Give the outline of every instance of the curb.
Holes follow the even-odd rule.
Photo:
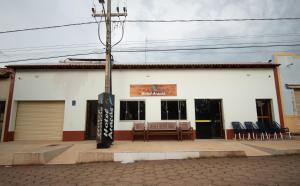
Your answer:
[[[33,164],[38,165],[45,164],[63,152],[67,149],[73,145],[48,145],[35,150],[36,151],[24,152],[18,152],[13,155],[13,158],[12,165],[31,165]]]
[[[163,152],[114,152],[116,153],[108,152],[91,151],[89,152],[80,152],[78,156],[77,163],[100,162],[105,162],[109,161],[113,162],[127,162],[154,160],[167,160],[184,159],[197,158],[230,157],[247,157],[246,153],[243,151],[185,151]]]

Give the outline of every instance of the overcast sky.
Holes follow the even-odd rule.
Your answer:
[[[300,20],[292,21],[255,21],[233,22],[200,22],[178,23],[126,23],[123,40],[114,50],[136,47],[142,50],[146,47],[150,49],[215,47],[255,45],[284,44],[295,44],[300,43]],[[113,8],[126,6],[128,10],[128,20],[145,19],[162,19],[166,20],[177,19],[219,19],[242,18],[265,18],[300,17],[300,1],[296,0],[186,0],[113,0]],[[96,24],[52,29],[0,34],[0,62],[11,60],[54,56],[101,51],[102,46],[98,41]],[[24,1],[14,0],[0,0],[0,32],[10,30],[83,22],[94,21],[91,15],[91,9],[95,4],[99,12],[100,8],[98,1],[88,0],[28,0]],[[257,48],[235,49],[158,52],[122,53],[112,53],[116,63],[243,63],[263,61],[267,61],[272,58],[272,53],[284,51],[300,54],[300,47],[292,47]],[[52,59],[28,61],[20,63],[55,63],[65,59],[66,57]],[[113,23],[113,41],[117,41],[121,36],[121,26]],[[83,58],[105,58],[104,54],[99,55],[77,56]],[[104,24],[101,24],[101,36],[105,41],[105,33]],[[0,66],[6,65],[1,62]]]

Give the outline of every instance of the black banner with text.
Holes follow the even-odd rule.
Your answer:
[[[111,145],[113,141],[114,137],[114,95],[106,93],[103,93],[98,96],[98,103],[97,124],[97,134],[96,138],[97,144],[97,148],[109,148]]]

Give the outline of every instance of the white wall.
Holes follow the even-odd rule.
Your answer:
[[[146,121],[160,121],[160,99],[185,99],[187,102],[187,120],[192,121],[193,125],[195,120],[194,99],[199,98],[217,98],[223,100],[223,111],[225,124],[225,128],[231,128],[231,121],[257,121],[255,99],[272,99],[274,116],[275,120],[279,122],[278,106],[277,102],[273,70],[269,69],[204,69],[184,70],[114,70],[112,75],[113,79],[113,92],[115,95],[115,130],[130,130],[132,126],[132,122],[119,121],[120,100],[129,99],[146,101]],[[65,108],[64,131],[74,131],[85,130],[86,110],[86,100],[96,100],[99,93],[103,92],[104,88],[104,74],[102,70],[17,70],[14,93],[14,101],[33,100],[65,100]],[[130,84],[177,84],[177,96],[151,97],[130,97]],[[13,111],[10,130],[14,130],[16,104],[13,104]],[[76,100],[77,104],[75,107],[71,105],[71,100]]]

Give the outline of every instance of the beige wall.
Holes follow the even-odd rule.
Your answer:
[[[3,101],[7,100],[9,93],[10,78],[1,79],[0,77],[0,100]]]
[[[3,78],[5,79],[0,78],[0,101],[6,101],[6,103],[8,102],[7,101],[9,93],[10,83],[10,78]],[[5,116],[0,116],[1,117],[3,117],[3,122],[1,122],[0,120],[0,128],[3,130],[0,130],[2,134],[0,136],[1,136],[0,141],[1,142],[3,141],[3,137],[4,129],[3,123],[6,119],[5,115],[6,114],[3,115]],[[5,113],[6,113],[7,108],[7,103],[6,105],[6,107],[4,113]]]
[[[297,133],[295,132],[300,133],[300,125],[298,124],[296,123],[298,123],[298,119],[300,119],[296,116],[288,115],[284,117],[285,121],[285,127],[288,127],[289,128],[291,132],[295,133]]]

